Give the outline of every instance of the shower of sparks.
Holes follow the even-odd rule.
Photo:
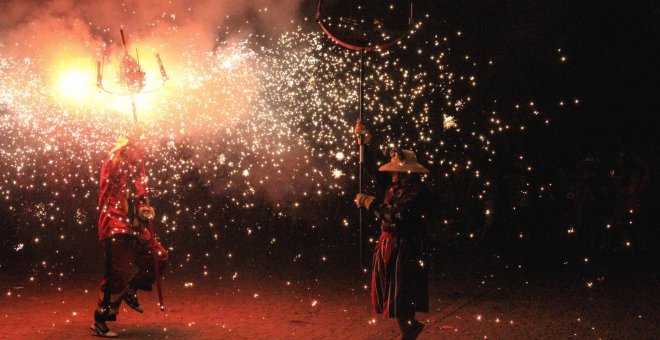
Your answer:
[[[458,126],[457,123],[456,119],[452,116],[443,115],[443,125],[444,129],[456,128]]]
[[[173,234],[190,229],[202,238],[202,225],[218,240],[216,215],[234,209],[250,209],[265,197],[272,198],[276,217],[309,203],[300,197],[350,201],[355,192],[357,153],[353,132],[358,104],[358,54],[338,47],[320,33],[301,28],[273,37],[252,35],[239,42],[221,42],[212,53],[191,49],[161,54],[171,80],[161,89],[136,96],[138,114],[145,127],[146,160],[152,194],[156,199],[162,233]],[[95,86],[95,57],[80,52],[65,54],[51,64],[8,54],[0,44],[0,192],[15,219],[12,223],[23,230],[26,246],[37,247],[55,235],[59,241],[75,239],[78,232],[96,234],[95,208],[100,164],[118,135],[131,128],[130,101],[127,97],[99,92]],[[460,116],[469,108],[469,91],[476,85],[475,77],[456,74],[446,62],[448,38],[438,35],[420,36],[417,28],[394,49],[367,54],[365,68],[365,125],[386,144],[414,149],[438,179],[463,173],[483,185],[479,199],[485,196],[489,185],[478,170],[496,154],[490,139],[510,127],[494,113],[490,115],[469,114],[469,118]],[[158,83],[160,75],[154,58],[144,52],[141,61],[147,76],[147,89]],[[190,201],[191,191],[206,191],[210,197],[223,196],[228,203]],[[110,57],[104,67],[111,78],[119,58]],[[346,215],[340,217],[336,225],[349,225]],[[458,119],[471,129],[458,130],[456,124]],[[44,261],[36,266],[58,266]]]

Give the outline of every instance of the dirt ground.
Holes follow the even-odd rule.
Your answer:
[[[167,308],[165,312],[158,312],[156,293],[144,293],[139,296],[146,311],[141,315],[123,305],[117,322],[109,325],[125,339],[163,338],[184,339],[397,339],[398,333],[394,320],[383,319],[371,312],[366,274],[342,275],[330,272],[325,275],[283,274],[273,270],[274,275],[245,271],[234,277],[234,273],[222,273],[194,275],[170,272],[163,283]],[[593,281],[587,277],[537,275],[520,267],[505,265],[490,273],[488,265],[478,270],[462,264],[435,269],[430,280],[431,292],[431,313],[418,315],[427,324],[419,339],[544,339],[548,338],[639,339],[656,339],[660,333],[658,311],[659,292],[657,278],[638,280],[595,276]],[[49,283],[26,280],[18,277],[3,277],[0,286],[4,295],[0,299],[0,339],[82,339],[92,337],[90,326],[97,292],[97,275],[86,274],[65,280],[53,280]]]

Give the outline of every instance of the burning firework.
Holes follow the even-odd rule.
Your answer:
[[[132,126],[127,99],[96,90],[93,61],[106,54],[104,69],[129,69],[127,76],[101,80],[103,87],[111,92],[126,83],[135,96],[141,119],[149,128],[145,131],[150,183],[156,198],[169,208],[161,213],[168,235],[193,227],[200,238],[218,240],[214,210],[251,209],[263,198],[271,199],[275,212],[285,215],[307,204],[300,199],[314,196],[316,200],[338,199],[349,201],[357,178],[351,175],[357,160],[352,131],[358,102],[357,55],[332,44],[313,25],[303,22],[296,28],[274,36],[250,34],[241,39],[218,40],[213,51],[167,44],[162,37],[135,40],[146,51],[159,49],[170,65],[168,86],[153,92],[147,90],[163,81],[166,75],[148,71],[160,69],[158,58],[144,58],[135,64],[98,39],[84,44],[67,42],[54,59],[25,56],[6,46],[0,47],[0,100],[2,104],[0,154],[2,162],[0,189],[16,219],[14,224],[23,226],[24,247],[40,247],[51,236],[64,237],[81,232],[93,235],[98,165],[118,134]],[[423,30],[423,22],[415,22],[410,36],[400,41],[395,49],[371,53],[365,59],[364,111],[368,113],[366,124],[383,139],[383,144],[414,148],[439,179],[445,176],[467,176],[482,184],[481,195],[488,190],[486,175],[479,170],[495,153],[490,139],[509,128],[495,113],[487,117],[469,110],[470,92],[475,86],[475,76],[462,76],[449,68],[448,37]],[[194,189],[229,198],[226,206],[188,200]],[[443,131],[449,112],[470,129]],[[199,226],[208,226],[209,238]],[[49,261],[49,266],[58,266],[59,261]]]

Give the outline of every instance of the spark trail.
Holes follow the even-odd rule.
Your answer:
[[[215,213],[253,208],[261,199],[271,200],[275,211],[284,215],[310,201],[351,200],[355,190],[357,156],[352,131],[358,106],[357,54],[335,46],[321,34],[302,27],[275,37],[252,35],[243,40],[222,42],[212,53],[193,49],[161,52],[171,80],[163,90],[137,96],[138,114],[146,126],[145,139],[150,185],[159,203],[159,221],[167,234],[186,228],[195,229],[199,238],[218,238]],[[73,248],[79,232],[95,236],[96,202],[99,166],[118,135],[130,127],[130,99],[96,92],[94,55],[69,55],[45,69],[42,61],[7,54],[0,46],[0,190],[21,242],[37,248],[44,242],[57,243],[56,249]],[[498,116],[466,111],[471,100],[469,93],[476,85],[476,76],[453,73],[447,62],[447,37],[431,34],[420,35],[421,23],[393,50],[370,53],[366,60],[365,106],[366,124],[388,144],[415,149],[437,177],[466,176],[476,179],[486,193],[488,181],[482,178],[479,167],[487,164],[495,154],[491,142],[492,137],[511,128]],[[220,206],[186,196],[192,187],[225,197],[230,203]],[[146,63],[147,87],[159,77],[156,66]],[[34,264],[56,272],[58,264],[45,261]],[[110,56],[106,71],[116,67],[117,59]],[[90,61],[72,63],[69,59]]]

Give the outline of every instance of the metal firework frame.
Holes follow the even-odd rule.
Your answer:
[[[135,101],[135,95],[154,92],[162,88],[169,79],[164,67],[159,53],[155,54],[158,64],[160,73],[162,78],[162,82],[158,88],[150,89],[145,90],[146,82],[146,73],[141,66],[139,60],[139,55],[136,48],[136,57],[129,54],[126,41],[124,34],[123,29],[120,29],[120,33],[124,50],[124,56],[120,65],[120,79],[126,91],[120,92],[108,90],[103,83],[103,75],[105,60],[105,55],[102,61],[97,61],[97,88],[101,91],[111,94],[122,95],[130,95],[131,99],[133,114],[133,119],[136,124],[138,120]]]

